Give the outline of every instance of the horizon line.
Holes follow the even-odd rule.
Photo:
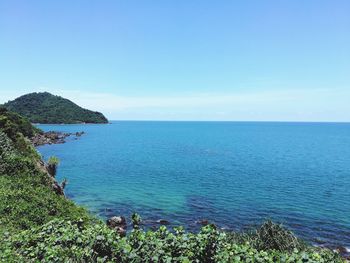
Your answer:
[[[161,120],[156,120],[148,119],[144,120],[140,119],[119,119],[121,120],[115,119],[111,119],[106,123],[77,123],[73,124],[61,123],[31,123],[34,125],[101,125],[112,124],[112,122],[226,122],[247,123],[319,123],[346,124],[350,124],[350,121],[303,121],[273,120],[165,120],[167,119]]]

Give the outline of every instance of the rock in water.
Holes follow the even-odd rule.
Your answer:
[[[345,247],[341,246],[338,246],[336,249],[336,251],[340,253],[342,255],[344,255],[348,253],[348,251]]]
[[[82,136],[82,135],[86,133],[83,131],[81,132],[77,132],[74,134],[78,137]]]
[[[164,219],[160,219],[156,221],[158,224],[167,225],[171,224],[170,223],[170,222]]]
[[[121,216],[115,216],[111,217],[111,218],[107,220],[107,225],[110,227],[114,227],[124,225],[126,225],[126,221],[125,217]]]
[[[107,226],[112,229],[116,231],[119,235],[124,236],[126,235],[127,223],[125,217],[121,216],[113,216],[107,220]]]
[[[208,225],[209,223],[209,221],[205,219],[201,219],[203,220],[198,220],[194,223],[199,224],[200,224],[204,226]]]
[[[48,131],[50,132],[40,133],[36,134],[35,136],[31,138],[32,143],[35,147],[38,146],[48,144],[61,144],[65,143],[65,139],[70,136],[74,135],[77,136],[73,139],[76,139],[86,133],[84,131],[73,133],[65,133],[52,131]]]

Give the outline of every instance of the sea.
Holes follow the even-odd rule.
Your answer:
[[[38,146],[38,150],[46,160],[51,156],[57,156],[60,160],[57,178],[59,182],[65,178],[69,181],[65,191],[68,197],[88,209],[91,213],[104,220],[113,215],[122,215],[130,219],[132,213],[137,212],[145,222],[145,228],[157,228],[160,222],[167,223],[169,228],[182,225],[186,230],[196,232],[208,221],[227,231],[244,231],[253,229],[266,220],[272,220],[283,225],[311,244],[335,248],[340,246],[350,248],[350,123],[303,123],[281,122],[192,122],[150,121],[113,121],[109,124],[53,125],[38,125],[43,131],[86,132],[82,137],[70,136],[65,144]]]

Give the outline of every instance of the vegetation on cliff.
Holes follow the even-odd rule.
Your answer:
[[[40,131],[29,125],[26,120],[15,114],[2,110],[0,115],[0,262],[343,262],[339,255],[329,250],[310,247],[301,242],[289,231],[271,222],[267,222],[254,232],[248,233],[232,233],[220,231],[213,225],[207,225],[198,233],[186,233],[182,227],[169,231],[165,226],[161,226],[157,231],[146,231],[142,229],[141,219],[137,214],[132,217],[133,230],[127,236],[122,236],[101,221],[88,214],[86,210],[78,206],[53,190],[52,183],[54,179],[46,167],[52,165],[56,171],[58,159],[52,158],[48,164],[44,165],[39,155],[26,137]]]
[[[62,196],[57,195],[53,189],[55,183],[54,179],[48,174],[39,154],[24,135],[30,136],[40,131],[31,125],[28,121],[14,113],[1,108],[0,113],[0,235],[7,232],[13,234],[26,229],[41,225],[55,218],[68,219],[73,219],[77,220],[83,218],[86,220],[90,218],[87,212]]]
[[[4,107],[25,117],[32,123],[42,123],[59,124],[63,123],[67,124],[82,123],[107,123],[108,121],[102,113],[92,111],[82,108],[71,101],[62,97],[53,95],[47,92],[40,93],[31,93],[20,97],[12,101],[5,103]]]

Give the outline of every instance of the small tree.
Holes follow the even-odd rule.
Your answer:
[[[57,172],[57,168],[59,164],[59,162],[60,162],[58,158],[54,156],[51,156],[48,161],[47,168],[49,174],[53,177],[55,177]]]
[[[282,225],[273,223],[270,219],[262,224],[260,228],[256,230],[257,245],[258,249],[266,250],[289,251],[290,253],[294,249],[302,249],[302,245],[297,237],[289,230],[284,228]]]

